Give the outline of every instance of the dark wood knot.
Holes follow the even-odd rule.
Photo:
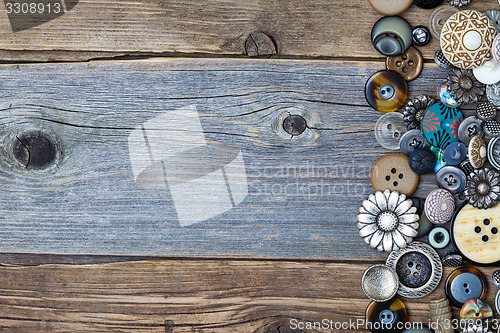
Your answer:
[[[301,134],[305,131],[307,127],[307,123],[306,121],[302,116],[298,115],[291,115],[284,119],[283,124],[283,129],[289,134],[293,136],[296,136]]]
[[[39,131],[33,131],[33,130],[21,134],[16,137],[13,149],[14,156],[22,165],[28,169],[33,169],[38,170],[47,168],[55,162],[57,155],[56,147],[53,141],[43,133]]]
[[[271,56],[277,54],[277,49],[275,43],[272,38],[264,33],[260,32],[254,32],[248,37],[245,43],[245,51],[247,55],[251,57],[264,56]]]

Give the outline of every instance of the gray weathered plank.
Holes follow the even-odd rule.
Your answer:
[[[371,165],[386,152],[375,141],[373,127],[380,114],[367,106],[363,96],[363,87],[367,78],[384,64],[328,61],[272,61],[162,59],[153,61],[43,65],[4,65],[0,67],[1,90],[0,135],[0,252],[198,256],[239,256],[305,258],[378,259],[383,257],[365,245],[357,234],[355,215],[360,202],[372,191],[369,176]],[[182,146],[191,147],[203,137],[208,141],[239,147],[246,171],[226,168],[226,178],[240,178],[208,182],[210,191],[223,191],[210,198],[186,191],[186,184],[207,183],[199,179],[188,179],[208,173],[195,157],[182,153],[164,158],[164,164],[151,169],[152,183],[144,182],[149,187],[143,190],[135,180],[129,152],[137,153],[149,163],[148,150],[142,135],[137,136],[131,149],[128,141],[141,126],[146,127],[150,148],[155,145],[159,150],[153,154],[167,154]],[[12,150],[19,133],[27,129],[35,129],[55,138],[61,151],[61,162],[56,166],[42,172],[26,168],[14,159]],[[413,94],[424,93],[435,95],[436,87],[447,73],[428,65],[419,79],[409,84]],[[182,197],[176,204],[187,204],[184,213],[209,214],[228,203],[227,187],[232,187],[235,207],[220,215],[189,226],[179,226],[190,219],[180,216],[180,206],[174,206],[174,194]],[[280,121],[289,114],[301,114],[307,119],[309,128],[299,136],[285,135]],[[176,109],[196,105],[203,132],[185,120],[173,117]],[[424,195],[434,187],[432,176],[423,180],[417,195]],[[167,122],[150,121],[158,116],[171,118]],[[206,161],[219,163],[214,155]],[[170,179],[165,186],[165,168]]]
[[[299,0],[285,1],[259,1],[217,0],[208,2],[201,0],[157,0],[135,1],[131,0],[113,1],[83,0],[65,14],[37,27],[13,33],[3,3],[0,7],[0,51],[0,60],[33,60],[33,52],[37,56],[36,61],[49,60],[81,60],[99,57],[104,53],[117,54],[198,54],[245,55],[245,42],[248,36],[255,31],[265,32],[275,40],[279,56],[320,57],[356,57],[383,58],[372,47],[369,39],[371,27],[382,16],[373,10],[366,0],[335,1],[319,0],[312,2]],[[428,25],[432,11],[413,6],[402,15],[413,25]],[[497,0],[472,1],[468,8],[482,11],[498,8]],[[420,49],[429,60],[439,44],[436,39],[431,44]],[[14,18],[16,22],[24,22],[23,18]]]

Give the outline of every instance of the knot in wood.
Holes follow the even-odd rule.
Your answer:
[[[56,148],[53,142],[44,134],[38,131],[30,131],[16,137],[13,150],[14,157],[24,166],[29,169],[44,169],[51,165],[56,160]]]
[[[275,55],[277,52],[276,45],[271,37],[261,32],[254,32],[248,37],[245,43],[245,51],[247,55],[251,57],[264,56],[268,56]]]
[[[283,124],[283,129],[289,134],[293,136],[296,136],[301,134],[305,131],[307,127],[307,123],[306,121],[302,116],[298,115],[291,115],[284,119]]]

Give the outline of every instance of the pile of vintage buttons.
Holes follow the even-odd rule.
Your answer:
[[[384,16],[375,23],[371,32],[371,40],[376,50],[387,57],[384,70],[374,73],[365,84],[365,96],[368,104],[383,114],[375,124],[375,136],[380,145],[389,150],[401,150],[382,156],[371,169],[371,182],[375,192],[362,202],[357,218],[360,235],[372,248],[389,253],[386,263],[369,267],[362,277],[362,290],[372,300],[366,311],[367,327],[373,332],[432,332],[430,328],[406,329],[398,323],[407,322],[409,318],[405,304],[397,295],[407,298],[421,298],[433,292],[443,277],[443,266],[457,267],[446,279],[445,290],[446,298],[433,299],[429,305],[432,328],[437,332],[453,332],[450,305],[460,308],[460,329],[464,332],[489,332],[494,310],[484,302],[487,291],[487,279],[477,268],[461,265],[466,262],[480,266],[500,263],[500,142],[500,123],[495,118],[500,105],[500,7],[492,0],[492,9],[484,13],[464,8],[471,0],[427,0],[369,0],[370,5]],[[422,56],[415,46],[424,47],[432,37],[439,38],[441,48],[435,52],[434,60],[439,67],[448,71],[447,79],[436,87],[436,99],[422,94],[408,101],[409,92],[408,82],[420,76],[424,63]],[[428,28],[424,26],[413,27],[399,15],[413,4],[419,7],[432,10]],[[435,174],[436,186],[425,199],[411,197],[418,187],[420,175]],[[459,107],[468,105],[475,110],[475,115],[465,118]],[[496,271],[491,278],[500,289],[500,271]],[[496,298],[496,310],[500,316],[500,290]],[[404,107],[404,113],[394,112]]]

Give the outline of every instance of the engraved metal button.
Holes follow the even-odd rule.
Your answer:
[[[442,261],[443,265],[443,266],[454,267],[458,267],[462,265],[463,263],[463,258],[461,255],[454,253],[450,253],[443,257]]]
[[[498,82],[498,83],[486,86],[486,95],[488,99],[488,101],[494,105],[498,108],[500,108],[500,82]]]
[[[495,118],[497,113],[496,108],[494,105],[488,102],[482,102],[480,103],[479,103],[475,111],[478,118],[485,121],[492,120]]]
[[[485,122],[483,128],[485,133],[490,136],[493,137],[495,137],[500,136],[500,124],[498,121],[494,120],[490,120]]]
[[[448,69],[452,66],[451,64],[446,58],[442,52],[441,48],[440,50],[439,48],[435,53],[433,58],[435,62],[439,67],[444,69]]]
[[[498,286],[496,287],[500,288],[500,270],[497,270],[492,273],[492,280],[495,286]]]
[[[420,242],[413,242],[405,248],[398,251],[393,251],[389,256],[386,262],[386,265],[393,267],[397,273],[401,284],[398,291],[399,295],[409,298],[418,298],[426,296],[434,290],[440,282],[442,275],[442,264],[439,256],[433,248],[427,244]]]

